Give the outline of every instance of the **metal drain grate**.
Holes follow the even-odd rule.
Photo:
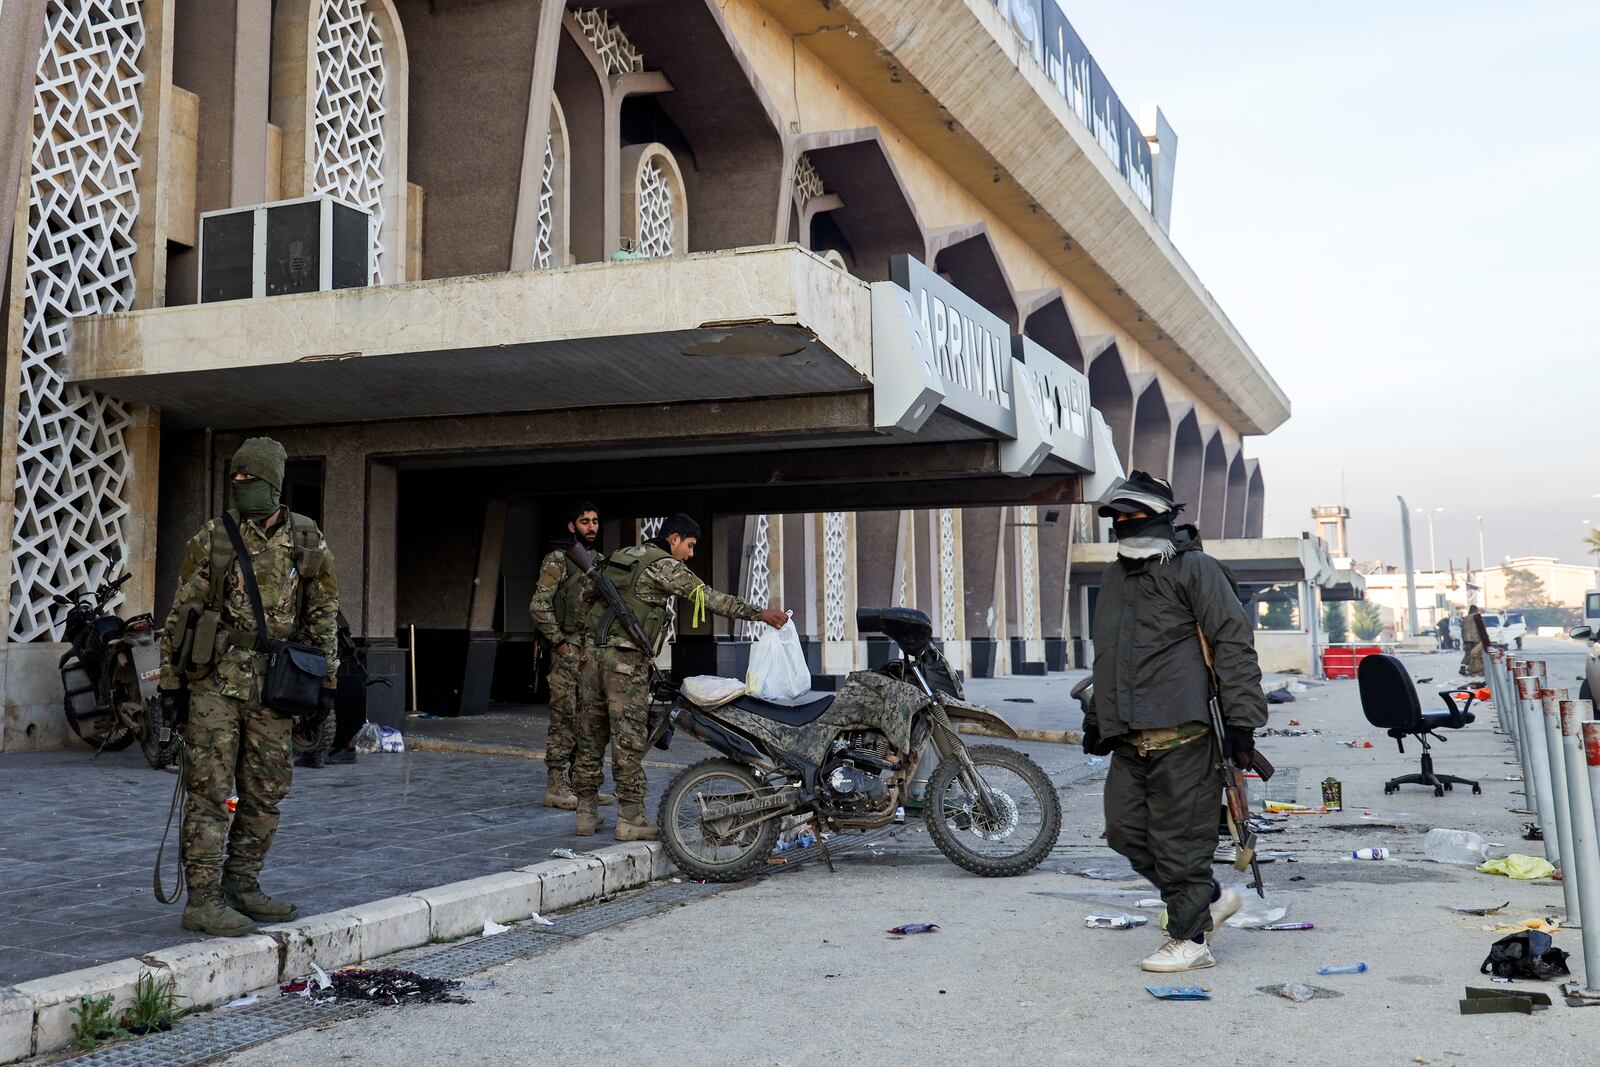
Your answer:
[[[348,1018],[372,1009],[369,1004],[314,1002],[302,997],[276,998],[251,1007],[213,1013],[186,1020],[169,1032],[150,1035],[133,1042],[100,1049],[67,1062],[87,1067],[158,1067],[198,1063],[306,1028]]]

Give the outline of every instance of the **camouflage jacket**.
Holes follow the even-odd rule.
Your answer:
[[[250,555],[270,636],[280,640],[294,639],[321,646],[327,658],[328,669],[323,686],[336,687],[338,665],[337,632],[338,594],[333,558],[324,538],[318,546],[324,557],[319,575],[305,583],[295,564],[287,511],[269,533],[250,520],[240,522],[240,534]],[[254,616],[237,557],[225,577],[213,674],[189,683],[232,699],[256,700],[258,676],[265,666],[253,649]],[[212,519],[189,542],[180,572],[179,584],[161,643],[161,688],[178,688],[182,683],[182,665],[172,663],[185,606],[207,604],[211,591],[211,554],[213,539],[229,536],[219,520]]]
[[[538,634],[553,648],[565,641],[591,636],[584,625],[588,601],[580,599],[577,603],[571,630],[563,630],[557,616],[557,602],[563,586],[571,576],[577,575],[577,567],[567,559],[564,549],[557,548],[548,553],[542,562],[537,583],[528,608]],[[586,576],[577,576],[580,588],[585,591],[592,589],[594,583]],[[605,559],[599,552],[590,550],[597,564]]]
[[[674,596],[685,598],[693,602],[703,597],[704,610],[725,617],[749,621],[758,619],[763,609],[747,602],[736,596],[718,591],[706,584],[681,561],[667,556],[647,566],[637,586],[637,596],[646,603],[664,605]],[[608,644],[614,647],[636,648],[619,626],[614,629]]]

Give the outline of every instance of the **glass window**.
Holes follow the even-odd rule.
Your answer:
[[[1296,582],[1279,583],[1240,583],[1241,595],[1246,598],[1246,610],[1253,620],[1255,629],[1263,631],[1298,631],[1303,629],[1301,614],[1300,583]]]
[[[1585,615],[1589,617],[1600,617],[1600,593],[1595,592],[1591,592],[1586,595],[1585,608]]]

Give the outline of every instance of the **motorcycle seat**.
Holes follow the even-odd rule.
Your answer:
[[[771,702],[747,695],[739,697],[728,705],[789,726],[802,726],[810,724],[826,712],[834,700],[834,695],[830,694],[802,704],[790,705]]]

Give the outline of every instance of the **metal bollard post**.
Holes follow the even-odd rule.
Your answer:
[[[1525,674],[1518,680],[1519,702],[1522,712],[1524,744],[1532,774],[1532,807],[1536,812],[1537,822],[1543,836],[1545,858],[1553,864],[1559,865],[1560,855],[1552,792],[1552,771],[1548,748],[1544,741],[1544,728],[1541,702],[1536,698],[1543,685],[1543,678]]]
[[[1561,706],[1567,691],[1540,690],[1538,702],[1544,727],[1547,757],[1550,762],[1551,799],[1555,818],[1559,860],[1562,873],[1562,887],[1566,912],[1565,925],[1581,926],[1581,904],[1574,868],[1573,818],[1561,724]]]
[[[1600,759],[1600,735],[1591,730],[1600,724],[1585,721],[1592,713],[1592,703],[1585,700],[1563,700],[1560,707],[1564,754],[1568,769],[1573,813],[1573,862],[1564,873],[1564,881],[1575,876],[1582,904],[1589,915],[1600,917],[1600,832],[1593,801],[1594,762]],[[1594,996],[1600,996],[1600,918],[1583,927],[1583,951],[1586,988]]]

